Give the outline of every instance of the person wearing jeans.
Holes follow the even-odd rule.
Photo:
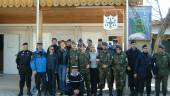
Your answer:
[[[68,52],[65,47],[66,45],[65,46],[65,41],[61,40],[60,44],[60,48],[57,53],[57,65],[58,63],[57,67],[58,66],[56,70],[58,70],[59,80],[59,84],[60,88],[59,88],[61,92],[61,95],[64,95],[65,93],[66,79],[67,69],[68,59],[69,55],[68,57]]]

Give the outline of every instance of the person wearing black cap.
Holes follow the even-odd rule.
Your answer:
[[[138,92],[137,83],[136,74],[134,73],[135,69],[135,62],[137,58],[135,57],[138,57],[141,53],[141,51],[137,48],[136,43],[136,41],[132,40],[130,43],[130,49],[127,50],[126,53],[128,61],[127,74],[128,72],[128,84],[130,88],[131,93],[129,94],[132,96],[137,96],[135,94],[139,93]]]
[[[167,92],[168,78],[170,71],[170,55],[166,52],[165,51],[165,46],[161,44],[161,45],[158,46],[158,48],[157,53],[154,53],[153,58],[153,64],[154,62],[156,67],[155,78],[155,86],[156,96],[159,96],[160,94],[160,83],[162,83],[162,90],[163,96],[166,96]]]
[[[84,91],[83,93],[84,89],[84,83],[83,85],[84,81],[83,77],[78,70],[78,66],[72,66],[71,68],[71,72],[72,73],[68,74],[67,79],[68,77],[67,84],[67,94],[70,96],[83,96],[83,95]]]
[[[137,76],[138,84],[137,83],[138,87],[138,89],[139,95],[137,96],[143,96],[144,88],[144,87],[146,83],[146,88],[147,96],[150,96],[151,92],[151,85],[152,75],[152,71],[153,73],[155,72],[154,68],[154,64],[152,62],[152,57],[149,53],[149,50],[147,45],[143,45],[142,47],[143,51],[137,58],[135,66],[135,71],[134,71]]]
[[[20,91],[18,95],[19,96],[23,96],[23,89],[26,81],[27,89],[27,95],[31,96],[31,91],[30,93],[31,85],[31,79],[32,71],[30,65],[32,53],[29,49],[28,51],[28,43],[23,43],[23,50],[18,53],[17,56],[16,60],[17,66],[18,72],[19,70],[20,80],[19,85]]]

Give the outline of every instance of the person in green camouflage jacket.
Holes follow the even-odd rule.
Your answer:
[[[156,66],[155,70],[156,68],[155,75],[155,84],[156,96],[159,96],[160,92],[160,84],[162,81],[162,90],[163,96],[166,96],[167,91],[167,87],[168,83],[167,85],[168,80],[168,76],[170,72],[170,56],[166,51],[165,53],[165,49],[164,45],[159,45],[158,52],[153,55],[153,63],[155,63],[155,68]]]
[[[87,92],[87,96],[91,96],[90,93],[91,93],[90,82],[90,71],[89,66],[90,62],[89,58],[90,59],[89,53],[84,52],[86,51],[86,48],[83,46],[81,46],[80,49],[80,51],[78,55],[78,63],[79,71],[83,76],[85,83],[86,90]]]
[[[76,43],[74,42],[72,42],[71,45],[72,48],[70,49],[69,54],[69,71],[70,73],[71,66],[78,66],[78,51],[76,45]]]
[[[113,58],[113,66],[112,67],[114,71],[115,80],[116,82],[115,81],[116,85],[116,88],[117,96],[123,96],[123,89],[125,85],[126,75],[127,60],[127,58],[125,54],[122,50],[121,46],[117,45],[116,48],[116,52]]]
[[[111,72],[110,70],[113,68],[111,68],[112,56],[109,52],[107,48],[107,43],[105,42],[102,43],[103,50],[98,54],[99,64],[99,87],[100,91],[98,95],[98,96],[102,96],[102,91],[105,86],[105,82],[107,78],[108,88],[109,86],[109,92],[110,96],[114,96],[112,94],[113,84],[112,84],[113,82]]]

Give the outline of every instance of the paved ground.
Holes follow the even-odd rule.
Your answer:
[[[0,96],[17,96],[18,92],[18,82],[19,80],[18,75],[0,75]],[[124,96],[128,96],[129,92],[130,92],[128,88],[125,88]],[[154,82],[153,80],[152,89],[153,91],[154,89]],[[152,93],[152,96],[156,96],[154,94],[154,90]],[[103,96],[107,96],[109,95],[105,93]],[[168,90],[170,90],[170,86],[168,86]],[[170,94],[166,95],[169,96],[170,96]],[[107,88],[104,89],[107,90]],[[60,95],[55,95],[58,96]],[[169,81],[170,83],[170,80]]]

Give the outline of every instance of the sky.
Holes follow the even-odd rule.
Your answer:
[[[158,7],[156,1],[157,0],[144,0],[144,5],[148,6],[152,6],[152,18],[153,20],[157,20],[160,19],[160,16],[158,12]],[[161,11],[163,18],[165,18],[168,12],[168,10],[170,7],[170,0],[158,0],[158,3],[159,1]]]

